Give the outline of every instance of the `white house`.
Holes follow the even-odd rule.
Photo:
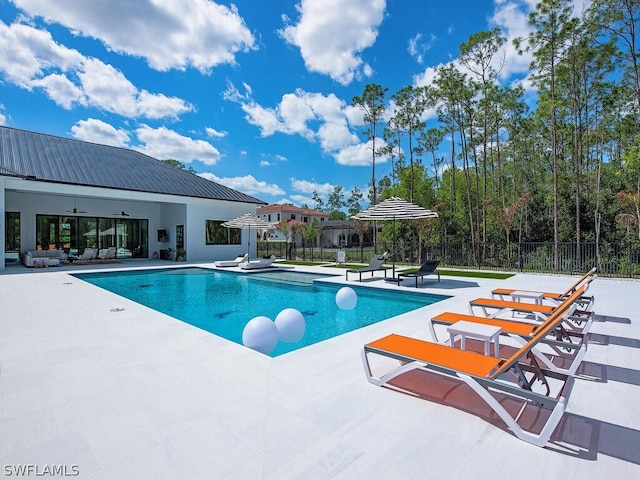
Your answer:
[[[6,262],[16,261],[24,251],[58,248],[69,254],[80,254],[87,247],[103,248],[116,247],[118,257],[149,258],[168,255],[169,250],[184,249],[189,261],[209,261],[232,258],[248,248],[248,232],[222,227],[221,223],[249,212],[254,214],[263,201],[174,167],[136,151],[0,126],[0,209],[5,213],[0,220],[0,246],[5,253],[0,265],[0,270],[4,270]],[[251,245],[255,253],[255,240]]]
[[[257,216],[269,223],[274,224],[274,228],[263,231],[263,239],[269,241],[291,241],[295,243],[302,243],[302,235],[299,233],[287,239],[282,232],[275,225],[285,220],[288,221],[292,220],[299,224],[309,224],[315,219],[320,228],[327,222],[329,217],[327,213],[311,209],[303,208],[288,204],[273,204],[261,207],[257,211]]]
[[[317,247],[338,248],[359,245],[359,238],[355,224],[349,220],[329,220],[329,213],[321,211],[303,208],[286,204],[273,204],[258,208],[257,216],[268,222],[274,224],[274,228],[261,230],[263,240],[275,242],[282,242],[287,240],[282,232],[275,225],[284,220],[292,220],[300,224],[309,224],[315,219],[320,232],[316,242]],[[298,244],[302,244],[302,234],[298,232],[288,240]]]

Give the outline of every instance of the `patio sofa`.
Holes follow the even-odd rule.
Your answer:
[[[55,250],[38,250],[26,251],[22,256],[22,263],[28,267],[41,267],[56,266],[66,260],[67,256],[63,250],[53,249]]]

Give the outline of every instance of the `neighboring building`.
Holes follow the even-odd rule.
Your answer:
[[[273,204],[261,207],[257,211],[257,216],[270,223],[277,224],[284,220],[292,220],[309,225],[315,218],[317,223],[318,227],[322,228],[326,221],[328,222],[329,215],[325,212],[303,208],[287,204]],[[286,241],[284,234],[276,227],[267,231],[262,231],[263,239],[269,241]],[[301,244],[302,240],[301,235],[297,234],[290,241]]]
[[[248,248],[248,232],[221,227],[221,223],[249,212],[253,213],[266,202],[179,169],[136,151],[0,126],[0,208],[4,213],[4,221],[0,225],[0,245],[5,253],[0,265],[0,270],[4,270],[6,261],[15,261],[24,251],[57,248],[72,254],[80,254],[87,247],[103,248],[116,247],[118,257],[150,258],[163,255],[170,249],[185,249],[188,261],[209,261],[232,258]],[[250,246],[255,250],[255,240]]]
[[[257,215],[262,219],[275,225],[284,220],[293,220],[300,223],[309,224],[315,217],[318,227],[321,231],[316,242],[316,247],[333,248],[341,248],[359,245],[359,238],[353,222],[346,220],[329,220],[329,214],[325,212],[297,207],[292,205],[280,204],[273,204],[257,209]],[[263,241],[286,241],[284,234],[274,226],[274,228],[262,232]],[[298,232],[290,241],[297,245],[302,245],[302,235]]]
[[[287,204],[273,204],[261,207],[257,211],[257,215],[264,220],[271,223],[278,223],[283,220],[297,220],[304,223],[310,223],[315,218],[320,226],[324,222],[328,221],[329,215],[325,212],[309,209],[307,209]]]

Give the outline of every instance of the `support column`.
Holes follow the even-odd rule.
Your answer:
[[[5,222],[6,216],[6,210],[5,206],[6,202],[5,195],[6,195],[5,180],[5,176],[0,176],[0,251],[1,255],[0,264],[0,272],[4,272],[6,259],[5,258],[5,253],[6,247],[5,243],[6,233],[6,226]]]

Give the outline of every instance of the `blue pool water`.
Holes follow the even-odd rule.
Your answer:
[[[306,330],[302,339],[294,343],[279,343],[270,356],[277,356],[442,300],[449,297],[422,293],[390,292],[350,284],[357,294],[357,306],[352,310],[340,310],[335,303],[336,292],[343,286],[314,281],[324,275],[285,271],[265,272],[246,274],[191,267],[172,269],[76,274],[78,278],[234,342],[242,345],[242,334],[245,324],[254,317],[265,315],[273,320],[285,307],[299,310],[305,318]]]

